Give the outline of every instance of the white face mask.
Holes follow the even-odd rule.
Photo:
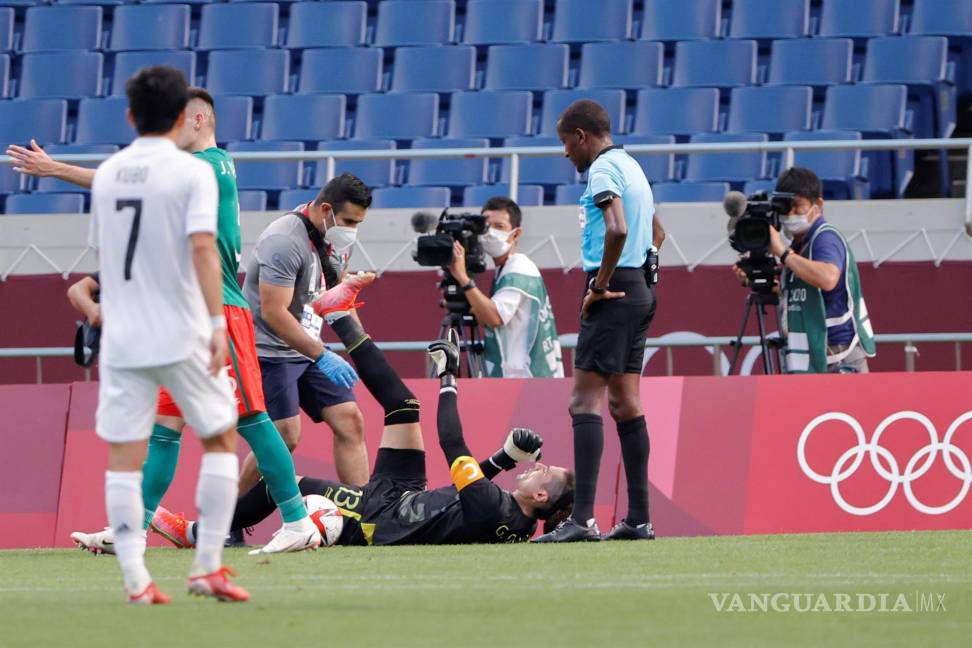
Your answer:
[[[335,224],[327,229],[324,235],[324,239],[331,245],[334,253],[340,256],[350,252],[357,238],[357,228],[353,227],[341,226]]]
[[[801,235],[810,229],[810,225],[809,218],[812,210],[806,214],[797,214],[781,217],[781,223],[784,234],[789,238]]]
[[[508,253],[512,246],[512,242],[509,241],[512,231],[499,230],[494,228],[489,228],[482,240],[483,247],[487,254],[494,258],[501,257]]]

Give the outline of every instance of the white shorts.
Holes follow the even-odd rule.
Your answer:
[[[210,352],[207,346],[199,344],[186,360],[163,366],[130,369],[104,366],[100,366],[99,400],[96,417],[96,428],[98,436],[111,443],[122,443],[140,441],[150,438],[157,407],[159,387],[163,386],[169,390],[187,422],[201,438],[209,438],[222,433],[234,426],[237,420],[237,408],[226,367],[215,377],[209,373]]]

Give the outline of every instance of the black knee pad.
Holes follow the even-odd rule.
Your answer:
[[[395,391],[393,398],[383,399],[385,408],[385,425],[393,425],[418,423],[420,419],[420,402],[415,396],[403,383],[399,383],[398,387]]]

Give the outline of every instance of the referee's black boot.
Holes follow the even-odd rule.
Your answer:
[[[622,540],[653,540],[655,536],[652,526],[650,522],[642,524],[636,526],[630,525],[623,519],[601,538],[603,541]]]
[[[590,526],[585,526],[579,523],[572,518],[568,518],[562,522],[552,531],[542,535],[533,540],[534,543],[554,543],[588,541],[601,541],[600,532],[596,522],[592,522]]]

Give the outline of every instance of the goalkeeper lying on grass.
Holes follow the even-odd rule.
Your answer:
[[[472,458],[464,440],[457,408],[457,383],[459,350],[453,340],[440,340],[429,346],[429,353],[441,382],[437,420],[439,444],[450,467],[453,485],[426,491],[425,451],[419,419],[419,403],[355,319],[344,315],[331,323],[350,353],[363,383],[385,410],[385,426],[371,479],[362,489],[332,481],[307,477],[299,478],[300,493],[322,495],[332,500],[342,511],[345,522],[336,545],[446,544],[513,542],[527,541],[535,531],[538,519],[548,520],[548,526],[570,513],[573,493],[573,473],[567,469],[538,463],[518,476],[514,491],[505,491],[489,480],[504,470],[512,470],[518,461],[533,461],[539,458],[542,439],[531,430],[513,429],[500,450],[483,463]],[[270,515],[275,507],[262,480],[238,500],[233,529],[253,526]],[[192,546],[194,523],[160,508],[152,525],[178,546]]]

